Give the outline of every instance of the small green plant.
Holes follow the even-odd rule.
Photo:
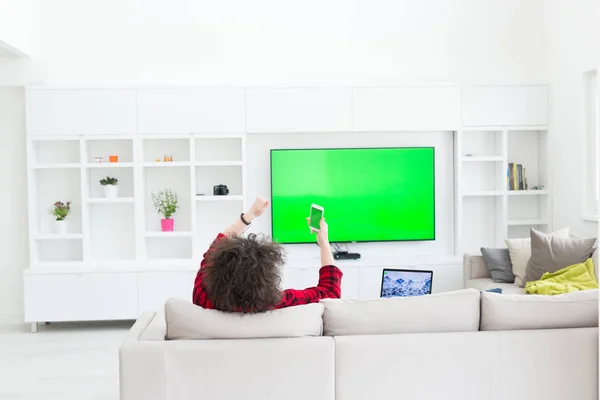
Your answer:
[[[156,193],[152,192],[152,198],[154,205],[158,212],[163,215],[165,219],[170,219],[171,217],[179,208],[177,194],[168,189]]]
[[[118,180],[117,178],[107,177],[103,179],[102,179],[99,181],[102,186],[112,185],[116,185],[118,184]]]
[[[71,202],[67,201],[65,205],[63,202],[58,201],[54,203],[54,207],[53,208],[49,210],[51,215],[55,216],[57,221],[61,221],[65,220],[68,215],[70,211],[70,206]]]

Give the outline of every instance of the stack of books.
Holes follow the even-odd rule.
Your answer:
[[[507,189],[512,191],[513,190],[527,190],[528,186],[526,173],[526,169],[521,164],[513,163],[509,163],[507,173]]]

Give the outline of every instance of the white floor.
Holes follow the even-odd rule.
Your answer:
[[[131,327],[132,322],[97,324],[61,324],[41,326],[39,332],[34,334],[28,332],[26,326],[19,328],[0,327],[0,400],[119,400],[118,381],[118,349],[127,331]]]

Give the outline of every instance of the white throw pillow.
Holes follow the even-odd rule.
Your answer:
[[[475,289],[466,289],[457,291],[431,295],[408,297],[402,297],[367,300],[343,300],[325,299],[320,302],[325,305],[325,311],[323,315],[324,329],[324,334],[328,336],[413,333],[440,332],[461,332],[478,331],[480,315],[480,291]]]
[[[514,285],[519,286],[520,287],[526,274],[527,266],[529,260],[531,256],[531,238],[519,238],[517,239],[506,239],[505,242],[508,248],[511,261],[513,274],[515,277]],[[569,238],[570,232],[570,228],[565,228],[548,235],[560,238]]]
[[[255,314],[229,313],[205,309],[183,300],[175,298],[167,299],[165,304],[166,336],[167,340],[229,339],[256,338],[272,338],[318,336],[322,335],[322,324],[323,305],[318,303],[291,307]]]
[[[541,329],[552,329],[594,327],[598,327],[598,303],[599,293],[598,289],[593,289],[552,296],[544,295],[512,295],[483,292],[481,296],[481,331]]]

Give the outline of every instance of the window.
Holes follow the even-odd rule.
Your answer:
[[[585,218],[597,221],[600,214],[600,144],[599,121],[599,97],[600,88],[598,85],[598,72],[596,70],[584,73],[586,117],[586,151],[584,176],[585,180]]]

